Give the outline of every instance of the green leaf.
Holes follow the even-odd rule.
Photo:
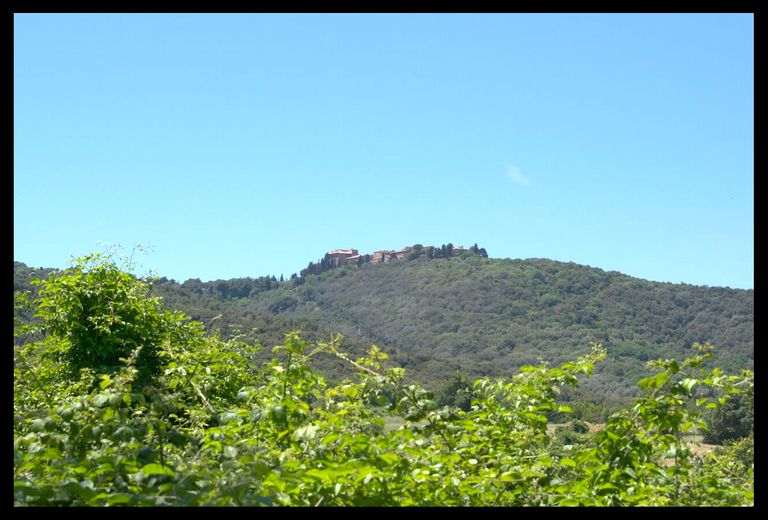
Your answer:
[[[280,476],[275,473],[271,473],[263,480],[263,484],[267,486],[276,488],[280,492],[284,491],[286,487],[286,481],[282,480]]]
[[[627,468],[624,468],[624,472],[628,475],[634,480],[636,480],[638,479],[637,475],[633,469],[629,467],[625,467]]]
[[[400,459],[396,454],[390,453],[384,453],[378,456],[385,464],[389,465],[393,465],[397,463]]]
[[[223,448],[223,452],[222,453],[223,457],[231,459],[233,459],[237,457],[238,451],[236,447],[234,446],[228,445]]]
[[[325,436],[321,442],[321,445],[326,445],[331,443],[335,441],[339,438],[340,438],[340,434],[336,433],[332,433],[326,436]]]
[[[79,483],[72,482],[64,486],[64,489],[69,492],[75,494],[79,496],[87,502],[96,496],[96,492],[92,490],[93,483],[89,480],[85,479],[88,481],[83,481]],[[86,484],[90,482],[90,486]]]
[[[330,472],[316,469],[311,469],[305,472],[305,476],[307,476],[318,481],[324,482],[328,482],[330,479]]]
[[[43,419],[35,419],[30,422],[30,426],[32,431],[43,431],[45,427],[45,420]]]
[[[240,417],[236,411],[227,411],[219,414],[219,424],[225,425],[232,421],[239,421]]]
[[[270,416],[275,423],[283,425],[286,424],[286,412],[283,406],[278,405],[272,408],[270,412]]]
[[[169,476],[174,477],[176,476],[175,472],[169,468],[160,464],[154,463],[149,464],[145,465],[141,468],[145,476],[156,475],[156,474]]]
[[[651,387],[658,388],[660,387],[669,379],[670,375],[668,372],[662,372],[652,377],[646,378],[638,382],[637,385],[644,389]]]
[[[306,424],[301,426],[295,430],[291,437],[294,441],[298,441],[302,440],[307,441],[312,441],[315,437],[319,429],[318,425],[310,424]]]
[[[55,447],[49,447],[45,452],[40,458],[42,460],[58,460],[63,458],[59,450]]]
[[[130,496],[118,493],[110,495],[106,498],[108,505],[113,506],[111,505],[121,504],[125,503],[126,504],[130,502]]]
[[[355,484],[358,484],[360,481],[365,479],[371,475],[375,473],[379,472],[379,470],[373,467],[368,466],[358,469],[358,474],[355,480]],[[370,481],[369,477],[364,484],[366,484]]]

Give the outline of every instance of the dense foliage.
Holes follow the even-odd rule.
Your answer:
[[[340,350],[338,338],[312,346],[291,332],[269,362],[255,367],[253,357],[262,347],[241,337],[225,340],[147,296],[148,282],[127,274],[107,254],[86,256],[69,271],[46,278],[35,304],[42,323],[17,322],[14,352],[14,505],[290,505],[313,506],[356,505],[754,505],[754,453],[746,438],[710,456],[695,457],[685,433],[705,426],[702,411],[723,406],[734,397],[754,399],[754,376],[750,370],[731,377],[703,365],[712,356],[708,346],[694,345],[693,356],[682,362],[663,358],[649,364],[654,374],[638,382],[641,393],[631,408],[612,415],[603,429],[591,435],[579,428],[571,439],[547,433],[548,412],[569,413],[559,401],[563,388],[576,387],[607,354],[597,345],[583,356],[552,369],[547,363],[523,366],[512,378],[479,378],[469,389],[460,376],[446,394],[471,393],[470,410],[438,405],[430,392],[403,380],[403,368],[381,366],[388,356],[375,347],[354,361]],[[328,355],[347,365],[357,377],[332,386],[307,365],[309,359]],[[372,403],[406,421],[401,429],[384,432]],[[16,297],[19,308],[29,303],[22,295]]]

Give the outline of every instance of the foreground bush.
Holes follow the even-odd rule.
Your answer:
[[[86,257],[68,274],[47,279],[37,303],[48,339],[14,348],[14,505],[172,505],[427,506],[596,505],[754,505],[754,463],[744,456],[749,448],[741,443],[704,459],[694,457],[683,435],[704,425],[703,410],[723,405],[731,395],[754,395],[752,371],[733,377],[700,369],[710,347],[696,345],[694,356],[684,361],[662,360],[651,363],[657,374],[638,383],[644,392],[631,409],[612,415],[603,430],[576,444],[553,443],[547,431],[547,412],[570,412],[556,401],[563,385],[575,387],[607,353],[596,345],[590,355],[557,368],[525,366],[513,378],[475,382],[469,411],[438,406],[430,393],[416,385],[403,384],[403,369],[383,369],[379,362],[387,357],[373,346],[367,358],[352,360],[337,350],[338,340],[310,347],[292,332],[275,351],[276,360],[254,369],[250,357],[260,346],[205,335],[202,327],[146,298],[146,283],[116,268],[109,255]],[[336,355],[346,360],[358,377],[331,388],[305,364],[316,355]],[[372,401],[406,420],[404,428],[386,434],[379,427],[382,421],[370,413]],[[717,391],[718,398],[696,398],[704,388]]]

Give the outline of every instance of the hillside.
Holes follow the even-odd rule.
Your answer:
[[[256,294],[243,304],[254,311],[271,312],[280,316],[309,317],[328,328],[374,339],[408,369],[420,369],[424,380],[443,378],[445,374],[434,360],[453,361],[473,376],[507,374],[522,365],[535,364],[539,358],[557,364],[589,352],[591,342],[600,343],[607,349],[609,357],[589,383],[593,390],[618,395],[630,394],[648,359],[686,356],[693,342],[710,342],[717,348],[717,365],[733,371],[754,366],[754,291],[651,282],[580,265],[541,259],[517,260],[483,258],[468,252],[453,258],[404,260],[330,270],[318,276],[306,276],[301,283],[283,283],[276,289]]]
[[[153,288],[169,308],[178,309],[227,336],[256,328],[255,337],[266,346],[279,344],[285,332],[299,329],[308,340],[326,340],[334,331],[345,335],[345,348],[355,355],[373,342],[390,354],[393,362],[419,381],[432,387],[457,371],[471,377],[508,375],[522,365],[536,364],[539,359],[558,365],[588,353],[592,342],[605,346],[609,358],[597,366],[596,374],[586,383],[585,390],[598,396],[627,397],[637,392],[634,382],[646,375],[645,361],[660,358],[686,358],[694,342],[714,344],[716,365],[731,372],[754,366],[754,291],[651,282],[600,269],[542,259],[493,259],[461,250],[451,258],[429,258],[425,256],[330,269],[318,275],[306,275],[282,282],[270,277],[209,282],[158,280]],[[343,367],[320,367],[334,377],[344,377]]]

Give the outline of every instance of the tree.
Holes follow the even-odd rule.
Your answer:
[[[711,411],[707,422],[710,430],[704,430],[703,436],[706,443],[721,444],[726,441],[740,439],[754,434],[754,394],[744,394],[737,394],[732,398],[725,400],[723,404]]]
[[[451,376],[442,383],[435,391],[435,401],[438,406],[447,406],[456,407],[466,412],[470,411],[472,389],[471,385],[467,380],[465,376],[458,372],[454,372]]]
[[[187,280],[181,284],[182,287],[198,294],[203,294],[204,285],[199,278],[193,278]]]
[[[159,373],[161,363],[158,354],[164,341],[174,339],[182,316],[163,309],[159,299],[149,297],[149,283],[129,273],[126,268],[132,268],[132,263],[120,268],[113,260],[116,253],[113,247],[103,254],[92,254],[76,260],[70,268],[39,282],[42,286],[38,301],[38,312],[44,320],[44,329],[54,341],[64,341],[63,357],[68,361],[73,377],[79,377],[80,369],[89,369],[98,374],[111,374],[118,370],[139,346],[141,351],[135,361],[141,383],[146,384]]]
[[[273,314],[277,314],[283,311],[295,308],[298,302],[294,297],[290,296],[283,296],[270,304],[269,309]]]
[[[412,260],[417,258],[424,254],[424,248],[422,244],[414,244],[409,252],[406,257],[408,260]]]

